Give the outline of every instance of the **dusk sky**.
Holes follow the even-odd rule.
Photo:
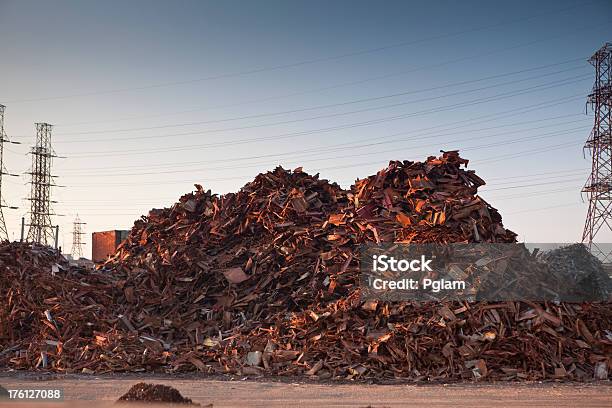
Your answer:
[[[91,256],[91,231],[131,228],[133,221],[153,207],[169,206],[198,183],[218,193],[234,192],[259,173],[281,165],[286,168],[299,167],[347,187],[357,178],[374,174],[391,160],[422,160],[443,150],[459,149],[479,176],[488,182],[480,194],[502,213],[504,225],[529,242],[580,242],[587,205],[579,194],[591,167],[582,150],[593,124],[593,112],[584,105],[595,75],[587,57],[612,38],[612,4],[611,0],[579,1],[385,1],[217,1],[102,1],[0,1],[0,103],[6,105],[5,130],[9,139],[23,143],[5,147],[5,166],[21,177],[4,179],[3,199],[20,210],[4,210],[11,238],[18,239],[20,219],[29,212],[27,175],[32,159],[26,154],[35,140],[35,122],[53,123],[53,145],[60,158],[53,165],[59,187],[53,190],[62,247],[69,253],[73,218],[77,213],[86,224],[86,256]],[[603,234],[599,241],[610,241],[612,234]]]

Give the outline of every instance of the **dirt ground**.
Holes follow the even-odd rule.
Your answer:
[[[18,403],[0,402],[0,407],[14,406],[23,408],[32,407],[85,407],[92,408],[110,406],[136,382],[146,382],[169,385],[178,389],[183,395],[204,406],[211,404],[215,407],[265,407],[269,408],[284,407],[347,407],[356,408],[369,406],[373,408],[392,407],[496,407],[612,407],[612,384],[608,382],[593,384],[553,383],[502,384],[377,385],[363,384],[327,384],[268,382],[236,379],[232,381],[195,377],[128,376],[42,376],[5,373],[0,375],[0,385],[7,389],[30,388],[64,388],[65,401],[61,403]]]

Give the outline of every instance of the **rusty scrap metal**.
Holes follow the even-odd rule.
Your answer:
[[[196,184],[196,191],[185,195],[171,208],[155,209],[135,222],[132,232],[102,269],[90,273],[67,267],[52,275],[49,268],[60,260],[17,243],[0,246],[0,297],[0,366],[23,370],[41,367],[41,352],[46,353],[47,369],[61,372],[198,371],[208,373],[299,376],[321,379],[378,379],[435,380],[493,379],[510,380],[556,378],[586,380],[608,376],[612,346],[612,310],[607,303],[501,302],[388,303],[361,299],[359,285],[359,245],[368,242],[450,243],[455,242],[515,242],[516,234],[504,228],[500,214],[476,193],[485,182],[464,166],[468,164],[454,151],[420,162],[394,161],[374,176],[358,181],[348,190],[298,169],[290,171],[279,168],[258,176],[236,193],[218,196]],[[49,310],[53,323],[44,317]]]

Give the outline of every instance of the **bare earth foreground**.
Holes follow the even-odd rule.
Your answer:
[[[370,406],[374,408],[391,407],[538,407],[612,407],[612,384],[608,382],[593,384],[562,383],[413,385],[325,384],[221,380],[190,377],[131,376],[124,377],[110,376],[58,376],[51,378],[0,373],[0,385],[7,389],[26,388],[63,388],[66,399],[61,403],[0,403],[0,407],[16,406],[24,408],[29,407],[109,407],[136,382],[145,382],[169,385],[179,390],[181,394],[204,406],[211,404],[215,407],[349,407],[354,408]]]

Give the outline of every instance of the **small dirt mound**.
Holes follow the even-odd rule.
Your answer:
[[[131,387],[124,395],[119,398],[117,402],[157,402],[194,405],[199,406],[199,404],[194,404],[191,399],[184,398],[177,389],[169,386],[158,384],[138,383]]]

